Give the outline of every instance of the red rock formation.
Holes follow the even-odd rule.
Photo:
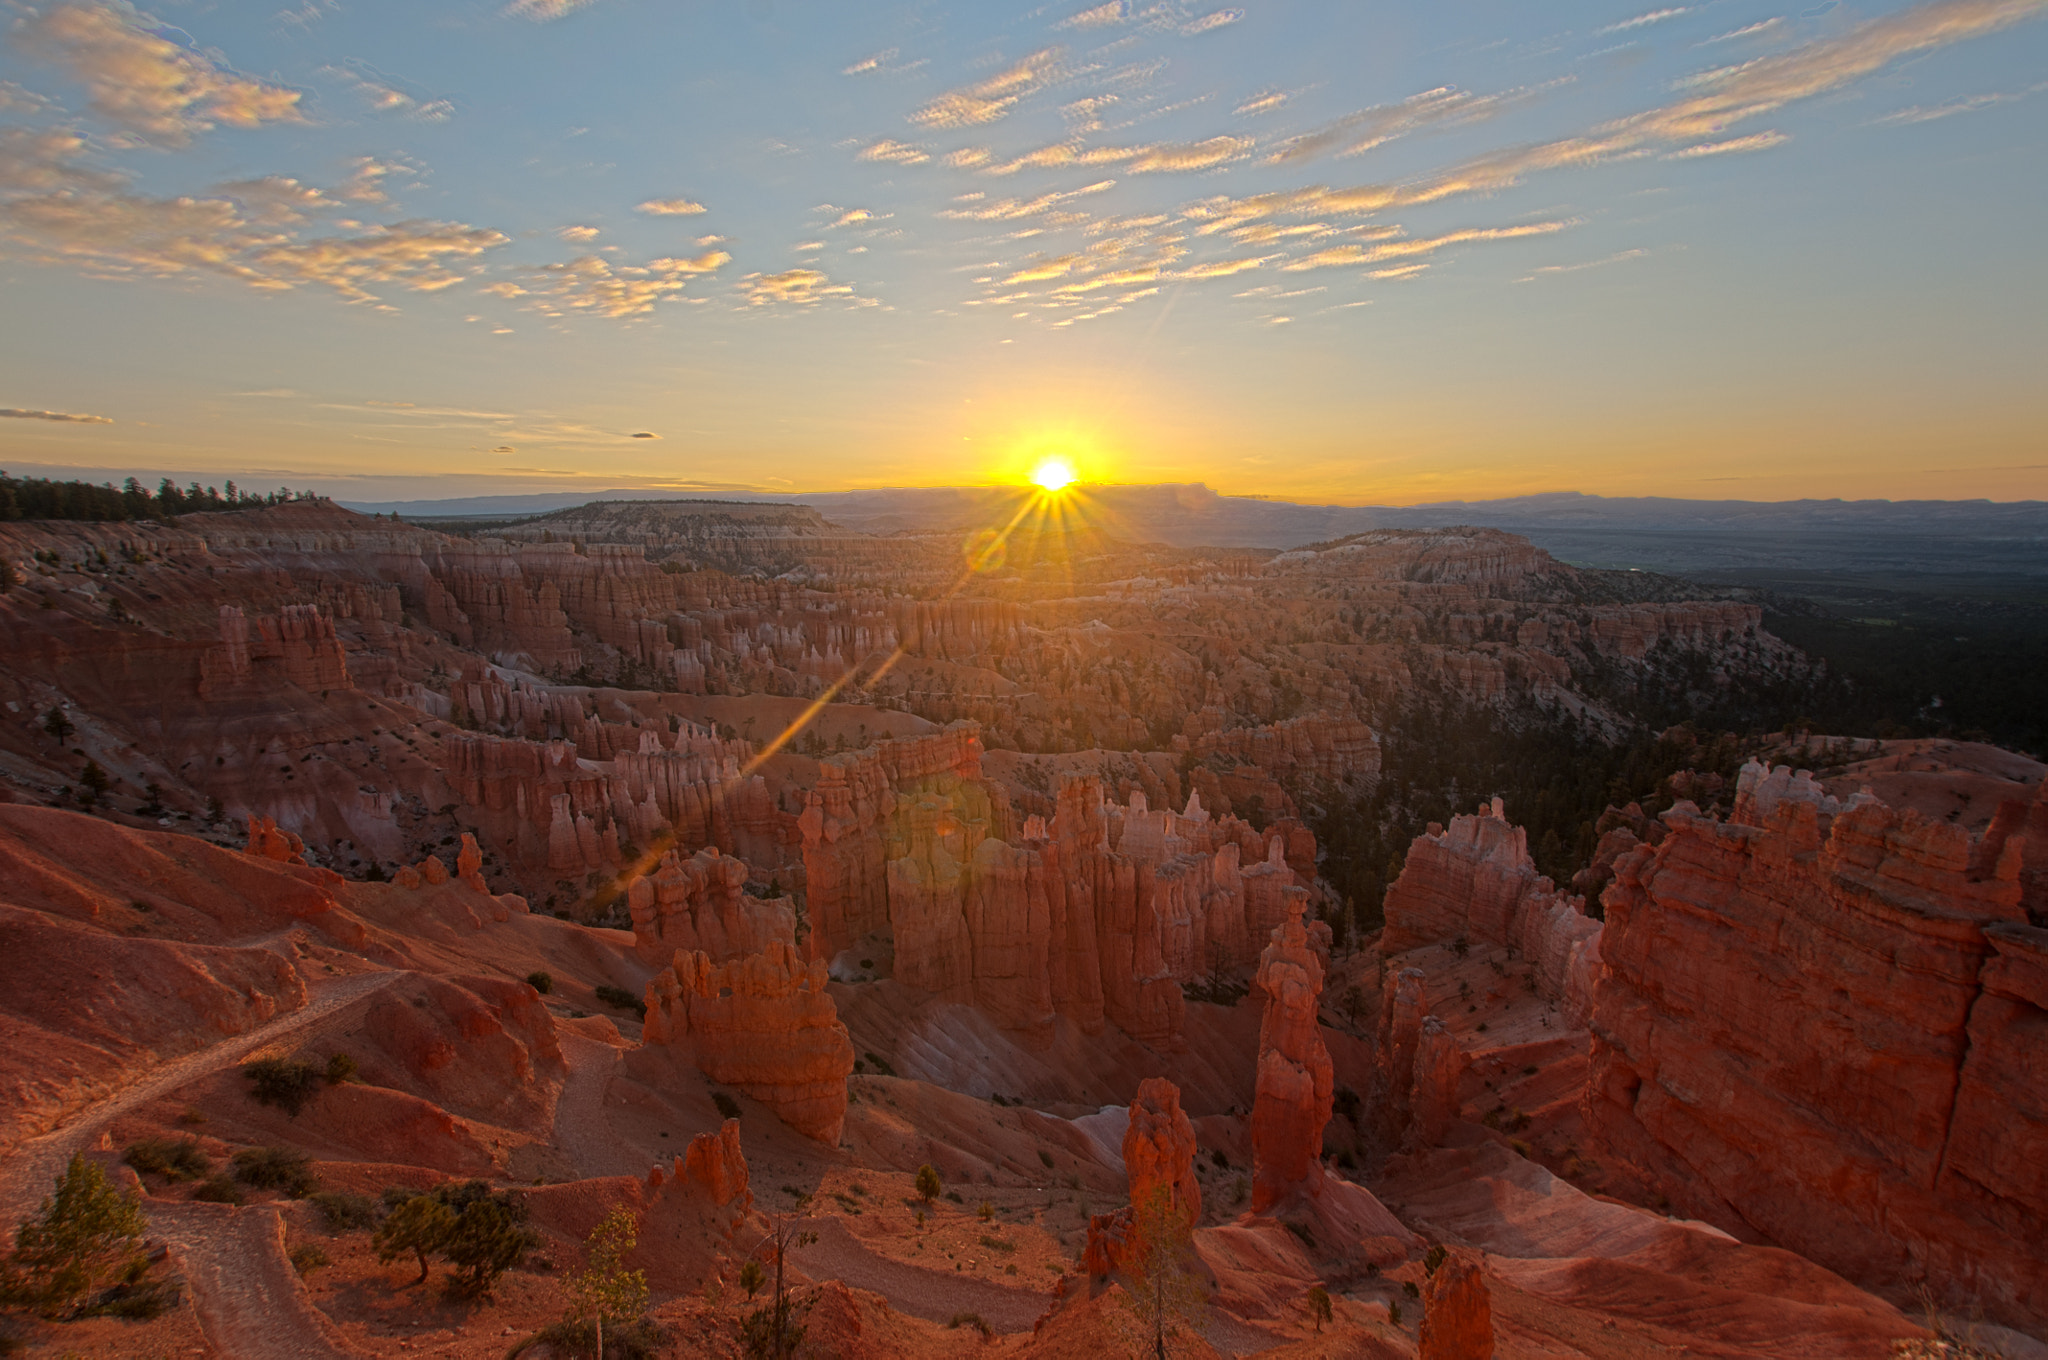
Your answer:
[[[307,691],[322,692],[352,687],[346,657],[337,635],[334,620],[315,605],[289,603],[274,616],[260,616],[255,622],[253,638],[249,620],[240,606],[224,605],[219,608],[219,645],[202,656],[199,692],[203,699],[230,698],[255,686],[281,681]]]
[[[725,1119],[718,1131],[699,1134],[692,1138],[684,1156],[676,1160],[675,1173],[677,1181],[721,1209],[732,1208],[742,1217],[752,1206],[748,1167],[742,1148],[738,1119]]]
[[[1593,1010],[1594,1045],[1584,1116],[1595,1152],[1689,1214],[1771,1239],[1903,1300],[1924,1282],[1939,1302],[2030,1328],[2048,1322],[2048,1265],[2037,1247],[2048,1229],[2048,1108],[2041,1099],[2040,1036],[2048,1030],[2048,934],[2023,922],[2019,840],[2009,840],[1987,873],[1975,874],[1969,834],[1859,795],[1830,820],[1799,779],[1747,773],[1737,819],[1717,824],[1683,802],[1663,815],[1671,834],[1621,860],[1611,887]]]
[[[1370,727],[1353,717],[1317,714],[1268,725],[1218,730],[1175,741],[1175,749],[1185,749],[1198,761],[1218,755],[1283,779],[1317,777],[1343,783],[1369,779],[1381,770],[1380,742]]]
[[[1419,1331],[1419,1360],[1492,1360],[1496,1350],[1488,1290],[1480,1265],[1463,1251],[1448,1255],[1427,1278],[1423,1291],[1423,1316]]]
[[[1526,849],[1526,831],[1505,821],[1498,798],[1476,815],[1455,817],[1447,831],[1435,825],[1412,842],[1401,874],[1389,888],[1383,905],[1387,924],[1379,946],[1383,956],[1391,957],[1424,945],[1459,940],[1515,948],[1534,965],[1539,989],[1545,997],[1564,1003],[1567,1014],[1580,1015],[1586,1002],[1572,980],[1584,976],[1586,951],[1597,946],[1601,925],[1585,916],[1582,898],[1557,892],[1549,879],[1537,873]]]
[[[1315,1195],[1322,1187],[1322,1136],[1333,1106],[1333,1067],[1318,1024],[1318,1005],[1323,979],[1323,965],[1312,951],[1298,904],[1290,921],[1276,930],[1259,963],[1258,982],[1267,999],[1261,1025],[1256,1097],[1251,1120],[1254,1159],[1252,1211],[1262,1213],[1295,1194]]]
[[[644,1043],[690,1046],[697,1066],[714,1080],[737,1087],[772,1108],[791,1127],[831,1146],[839,1141],[847,1103],[846,1079],[854,1062],[854,1047],[826,989],[827,971],[822,959],[805,965],[791,944],[777,939],[761,952],[717,964],[700,951],[683,951],[647,985]]]
[[[747,864],[710,847],[687,859],[672,851],[664,854],[654,872],[633,881],[627,894],[638,959],[657,968],[668,963],[679,949],[704,952],[714,963],[765,950],[772,940],[795,944],[795,916],[788,899],[765,900],[744,893],[748,872]]]
[[[1173,1215],[1191,1227],[1201,1216],[1201,1193],[1193,1164],[1197,1149],[1194,1127],[1180,1105],[1179,1087],[1162,1078],[1146,1078],[1131,1103],[1121,1152],[1128,1180],[1130,1204],[1108,1214],[1091,1216],[1083,1263],[1095,1275],[1111,1274],[1144,1245],[1135,1236],[1139,1221],[1135,1206],[1151,1205],[1157,1199],[1166,1214]]]

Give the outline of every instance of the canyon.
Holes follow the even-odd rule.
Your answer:
[[[641,1224],[636,1253],[679,1353],[739,1353],[741,1265],[791,1222],[818,1355],[955,1355],[973,1313],[998,1351],[1056,1356],[1113,1345],[1147,1230],[1181,1238],[1220,1353],[1624,1356],[1687,1343],[1714,1355],[1883,1356],[1958,1317],[2016,1358],[2045,1330],[2047,1193],[2048,811],[2040,765],[2011,753],[1865,745],[1796,767],[1791,736],[1736,771],[1675,773],[1599,817],[1570,884],[1540,873],[1516,809],[1481,788],[1403,847],[1377,902],[1338,887],[1330,836],[1415,743],[1419,701],[1618,743],[1644,727],[1643,694],[1728,695],[1809,675],[1814,664],[1764,630],[1760,609],[1649,576],[1576,569],[1497,529],[1379,529],[1283,551],[1146,544],[1042,522],[963,546],[959,532],[864,533],[804,507],[625,501],[449,532],[308,501],[152,523],[0,522],[12,585],[0,593],[0,1029],[10,1229],[76,1150],[143,1190],[151,1221],[278,1225],[262,1261],[317,1244],[332,1273],[271,1272],[340,1353],[503,1353],[452,1304],[406,1295],[362,1234],[332,1230],[310,1201],[256,1194],[232,1209],[119,1155],[149,1139],[188,1139],[208,1159],[273,1145],[303,1149],[328,1188],[359,1195],[478,1179],[520,1197],[542,1260],[567,1263],[614,1206]],[[148,1326],[167,1343],[234,1353],[235,1334],[185,1247],[194,1302]],[[251,1097],[250,1054],[338,1072],[292,1114]],[[535,1331],[564,1305],[555,1265],[513,1269],[495,1305]],[[128,1326],[105,1319],[37,1332],[117,1353]]]

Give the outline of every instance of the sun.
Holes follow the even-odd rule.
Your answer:
[[[1075,481],[1076,474],[1071,463],[1063,458],[1054,457],[1045,459],[1037,464],[1031,475],[1031,481],[1048,493],[1059,492]]]

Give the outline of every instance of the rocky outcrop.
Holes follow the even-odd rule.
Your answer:
[[[1436,823],[1412,842],[1400,875],[1388,889],[1384,902],[1386,927],[1380,943],[1381,955],[1391,957],[1425,945],[1460,940],[1512,948],[1530,961],[1541,995],[1562,1003],[1569,1015],[1583,1014],[1587,950],[1596,948],[1602,926],[1585,915],[1583,899],[1556,890],[1550,879],[1538,873],[1528,853],[1525,830],[1506,821],[1499,798],[1472,815],[1456,816],[1447,830]]]
[[[1256,1094],[1250,1126],[1254,1154],[1252,1211],[1261,1213],[1298,1194],[1315,1195],[1322,1188],[1321,1141],[1333,1107],[1333,1065],[1319,1028],[1318,1006],[1323,980],[1323,964],[1311,948],[1298,904],[1290,921],[1277,929],[1262,955],[1256,980],[1266,999],[1261,1025]]]
[[[310,692],[352,688],[346,657],[336,633],[335,621],[315,604],[284,605],[275,615],[257,617],[253,626],[240,605],[219,606],[219,644],[202,656],[199,692],[203,699],[224,699],[280,681]]]
[[[1354,717],[1317,714],[1266,725],[1223,729],[1174,740],[1175,749],[1184,749],[1197,760],[1206,761],[1216,757],[1253,767],[1284,782],[1313,777],[1346,784],[1368,782],[1381,771],[1381,751],[1378,737],[1369,726]],[[1198,725],[1201,713],[1190,719],[1190,726]]]
[[[744,893],[749,871],[745,863],[710,846],[687,859],[672,851],[664,854],[654,872],[633,881],[627,893],[636,955],[642,962],[656,967],[667,964],[678,950],[701,951],[715,963],[765,950],[772,941],[795,944],[795,915],[788,899],[760,899]]]
[[[836,1145],[843,1127],[847,1102],[846,1078],[854,1063],[854,1048],[826,989],[827,971],[822,959],[805,964],[790,943],[776,939],[763,951],[719,963],[700,951],[683,951],[647,985],[643,1043],[688,1046],[698,1067],[713,1080],[736,1087],[769,1107],[794,1129],[829,1145]]]
[[[1684,801],[1663,815],[1669,835],[1622,858],[1610,888],[1593,1004],[1592,1068],[1583,1113],[1594,1152],[1687,1214],[1768,1238],[1903,1301],[1924,1284],[1939,1303],[2033,1329],[2048,1321],[2048,1267],[2037,1246],[2048,1231],[2048,1121],[2038,1056],[2048,1025],[2048,933],[2026,923],[2020,881],[2023,841],[2010,838],[1989,865],[1963,829],[1858,795],[1830,816],[1827,798],[1791,772],[1746,771],[1731,821],[1713,822]]]
[[[708,1132],[694,1136],[683,1157],[676,1159],[675,1176],[679,1184],[718,1208],[729,1209],[742,1216],[752,1207],[748,1167],[742,1148],[738,1119],[727,1118],[716,1133]]]
[[[1180,1107],[1180,1089],[1171,1082],[1157,1077],[1144,1079],[1132,1101],[1121,1152],[1128,1179],[1130,1205],[1091,1218],[1082,1261],[1092,1275],[1109,1275],[1145,1250],[1142,1229],[1155,1213],[1191,1227],[1201,1216],[1201,1191],[1193,1166],[1197,1145],[1192,1123]]]
[[[1419,1360],[1493,1360],[1495,1344],[1488,1289],[1479,1263],[1462,1251],[1446,1256],[1427,1279],[1422,1292],[1423,1315],[1419,1330]]]

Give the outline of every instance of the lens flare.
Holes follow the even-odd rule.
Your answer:
[[[1047,492],[1058,492],[1075,481],[1075,473],[1071,463],[1066,458],[1047,458],[1036,465],[1031,475],[1032,482]]]

